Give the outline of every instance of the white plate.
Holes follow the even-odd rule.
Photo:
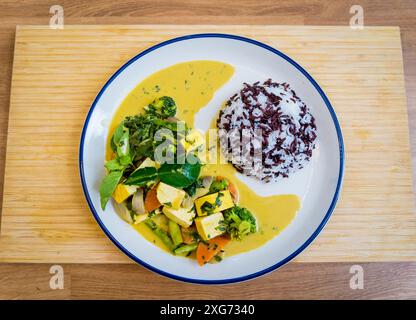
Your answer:
[[[217,34],[198,34],[173,39],[157,45],[137,55],[120,68],[108,81],[98,94],[92,105],[85,121],[80,143],[79,162],[82,186],[89,206],[99,225],[116,246],[132,259],[149,269],[174,279],[191,282],[209,284],[229,283],[247,280],[262,275],[279,267],[291,260],[307,247],[323,228],[334,208],[340,191],[343,174],[344,151],[341,131],[334,110],[320,87],[306,71],[291,59],[279,51],[257,41],[233,35]],[[240,89],[243,81],[248,82],[261,81],[270,78],[277,82],[287,82],[310,108],[316,120],[318,139],[318,148],[314,151],[312,160],[306,167],[287,179],[265,186],[258,182],[239,176],[259,194],[292,193],[298,194],[302,199],[302,208],[292,223],[275,238],[256,250],[230,257],[218,264],[206,265],[202,268],[193,260],[177,257],[165,252],[146,240],[128,224],[119,218],[110,202],[104,212],[100,207],[99,186],[104,174],[105,147],[109,124],[117,108],[129,92],[146,77],[157,71],[177,63],[192,60],[213,60],[225,62],[234,66],[236,71],[232,79],[218,91],[213,99],[196,117],[197,127],[204,128],[208,122],[206,117],[212,117],[220,104]]]

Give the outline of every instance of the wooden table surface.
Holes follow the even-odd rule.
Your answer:
[[[50,18],[49,7],[57,3],[64,8],[65,24],[276,24],[335,25],[348,25],[351,15],[349,11],[352,4],[360,4],[364,9],[364,25],[399,25],[401,30],[408,104],[413,166],[416,164],[416,41],[416,4],[415,0],[403,1],[285,1],[281,0],[217,1],[178,0],[112,1],[41,1],[29,0],[22,2],[0,0],[0,71],[2,75],[0,86],[0,201],[2,201],[4,167],[15,30],[16,24],[48,24]],[[389,263],[357,263],[364,269],[364,289],[352,290],[349,285],[351,264],[339,263],[291,263],[273,273],[244,284],[207,287],[181,283],[156,275],[137,265],[120,265],[68,264],[62,265],[65,275],[64,290],[51,290],[49,286],[50,274],[50,264],[0,264],[0,299],[58,299],[62,298],[83,299],[105,298],[116,299],[181,299],[222,298],[226,296],[231,299],[309,299],[416,298],[416,263],[405,262]],[[413,182],[416,175],[413,170]]]

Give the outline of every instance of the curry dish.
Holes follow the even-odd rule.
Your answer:
[[[224,257],[242,253],[259,247],[276,236],[292,222],[301,205],[298,195],[284,194],[262,197],[238,178],[237,171],[233,164],[207,161],[206,157],[209,149],[208,134],[194,127],[194,116],[209,103],[218,89],[230,80],[234,73],[234,66],[218,61],[191,61],[172,66],[154,73],[136,86],[122,102],[111,122],[106,151],[106,174],[100,186],[101,205],[104,210],[108,201],[112,200],[118,214],[129,223],[146,239],[162,249],[182,257],[196,258],[199,264],[220,262]],[[217,119],[207,119],[216,130]],[[166,161],[171,155],[176,162]],[[218,105],[218,115],[224,106]]]

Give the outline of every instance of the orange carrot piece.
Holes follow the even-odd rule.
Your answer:
[[[145,199],[145,204],[144,202],[145,209],[148,213],[153,211],[161,206],[161,204],[158,200],[157,196],[157,192],[156,187],[154,187],[147,192]]]
[[[221,251],[230,240],[227,236],[219,236],[204,242],[200,242],[198,245],[196,253],[196,257],[199,265],[201,266],[207,263],[216,255]]]

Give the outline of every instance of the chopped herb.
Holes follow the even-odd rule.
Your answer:
[[[225,195],[221,192],[218,192],[218,194],[215,201],[215,205],[218,207],[221,206],[222,202],[222,201],[219,199]]]
[[[193,238],[195,242],[197,242],[201,239],[200,238],[199,234],[195,231],[193,232],[190,233],[190,234]]]
[[[214,205],[211,203],[207,201],[205,201],[201,206],[201,211],[207,213],[209,216],[212,212],[213,213],[214,208],[215,210],[215,205]]]
[[[218,194],[216,198],[214,203],[213,203],[206,201],[201,205],[201,211],[206,213],[209,215],[213,213],[214,213],[215,208],[221,206],[222,202],[220,198],[225,195],[221,192],[218,192]]]

